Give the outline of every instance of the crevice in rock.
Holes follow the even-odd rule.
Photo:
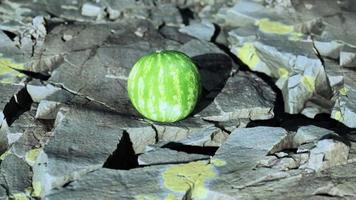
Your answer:
[[[194,19],[194,15],[193,11],[189,8],[188,7],[186,8],[181,8],[177,7],[177,10],[178,8],[180,14],[181,14],[183,20],[183,24],[185,25],[189,25],[190,22],[188,22],[192,19]]]
[[[7,123],[8,123],[9,126],[24,113],[27,111],[29,111],[33,102],[32,98],[31,97],[27,91],[26,87],[24,87],[16,94],[15,94],[5,106],[3,110],[4,115]]]
[[[155,133],[155,143],[158,143],[159,141],[159,133],[157,129],[154,125],[155,124],[151,124],[151,126]]]
[[[312,41],[313,49],[315,54],[321,62],[325,70],[325,62],[316,46],[315,47],[315,42],[313,38],[312,37]]]
[[[219,123],[221,122],[215,121],[204,119],[202,119],[202,120],[214,125],[214,127],[218,128],[219,129],[224,132],[229,133],[227,134],[231,134],[231,131],[227,130],[224,126]]]
[[[18,35],[14,33],[6,30],[2,30],[5,35],[7,35],[7,37],[13,41],[14,41],[14,40],[17,36]]]
[[[216,40],[219,35],[221,32],[221,27],[217,24],[213,23],[215,30],[213,35],[210,40],[210,42],[215,43],[216,43]]]
[[[25,70],[13,68],[11,67],[12,69],[29,77],[29,78],[38,79],[43,81],[47,81],[50,77],[50,75],[48,75],[38,72],[36,72]]]
[[[139,166],[138,161],[138,155],[136,155],[134,149],[133,150],[133,145],[129,136],[128,132],[124,131],[116,150],[108,157],[103,166],[104,168],[125,170],[136,168]]]
[[[185,164],[193,162],[202,161],[207,161],[210,159],[208,158],[204,158],[200,159],[193,159],[188,161],[174,162],[163,162],[154,164],[144,165],[145,164],[138,166],[141,167],[155,166],[166,165],[172,165],[181,164]]]
[[[200,146],[186,145],[181,143],[175,142],[170,142],[160,147],[162,148],[166,148],[177,151],[184,152],[190,154],[199,154],[213,156],[215,155],[215,153],[219,147],[206,147]]]
[[[118,114],[122,116],[128,117],[136,120],[143,121],[145,120],[137,116],[126,114],[128,113],[124,113],[121,111],[119,111],[113,107],[104,102],[100,101],[97,100],[91,97],[85,95],[79,92],[77,92],[68,88],[61,83],[56,83],[51,81],[47,81],[47,83],[53,86],[61,89],[75,96],[78,96],[90,102],[92,102],[100,105],[112,112]]]

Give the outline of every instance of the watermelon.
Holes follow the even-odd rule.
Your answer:
[[[167,50],[162,51],[157,51],[140,58],[133,67],[128,78],[128,95],[135,109],[146,118],[158,122],[175,122],[185,118],[193,111],[198,100],[201,89],[200,75],[196,66],[190,57],[179,51]]]

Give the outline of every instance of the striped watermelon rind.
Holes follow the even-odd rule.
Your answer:
[[[166,50],[164,51],[157,51],[140,58],[133,67],[128,78],[128,95],[135,109],[145,117],[151,120],[159,122],[175,122],[185,118],[193,111],[198,100],[201,89],[200,75],[196,66],[190,57],[179,51]]]

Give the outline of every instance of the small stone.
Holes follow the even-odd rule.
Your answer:
[[[283,152],[278,152],[274,154],[279,158],[282,158],[287,156],[290,154]]]
[[[62,37],[63,41],[65,41],[65,42],[70,40],[74,37],[72,35],[68,34],[64,34]]]
[[[97,5],[89,3],[84,3],[82,7],[81,14],[84,16],[92,17],[96,17],[99,16],[99,15],[101,11],[101,7]]]
[[[199,23],[199,22],[192,23],[187,26],[183,27],[179,29],[180,32],[185,33],[193,37],[195,37],[202,40],[210,41],[214,35],[215,29],[214,25],[211,22],[203,20],[203,21]]]

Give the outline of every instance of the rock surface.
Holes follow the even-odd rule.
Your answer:
[[[355,7],[351,1],[227,0],[200,1],[196,0],[134,1],[128,0],[74,1],[70,0],[60,1],[36,0],[30,1],[6,0],[0,3],[0,199],[187,199],[356,199],[355,177],[356,149],[356,87],[355,83],[356,51]],[[203,88],[200,99],[193,113],[185,119],[174,123],[157,123],[143,118],[132,106],[127,95],[127,77],[134,63],[144,54],[163,49],[182,51],[192,58],[198,67]]]

